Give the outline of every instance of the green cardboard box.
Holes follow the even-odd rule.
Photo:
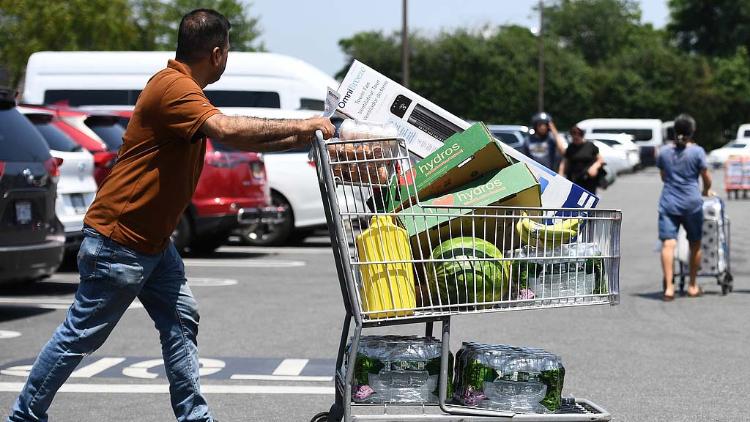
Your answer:
[[[389,187],[388,211],[398,210],[415,203],[414,198],[417,193],[421,201],[427,198],[443,194],[479,178],[488,173],[507,167],[512,163],[510,158],[504,153],[499,143],[495,141],[492,135],[483,123],[476,123],[463,132],[452,135],[445,142],[443,146],[418,162],[405,174],[393,179]]]
[[[503,169],[486,175],[442,196],[422,201],[418,204],[397,213],[398,219],[412,240],[412,249],[415,256],[429,257],[431,251],[443,241],[453,238],[467,236],[482,238],[503,248],[501,242],[510,243],[509,235],[513,236],[515,232],[512,224],[504,229],[498,226],[499,221],[510,223],[511,219],[499,219],[492,216],[503,214],[503,210],[491,209],[474,210],[470,207],[497,206],[541,207],[541,191],[539,183],[525,163],[517,163]],[[470,208],[440,208],[435,205],[444,205]]]

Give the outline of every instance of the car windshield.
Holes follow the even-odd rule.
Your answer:
[[[619,145],[619,142],[615,141],[616,140],[604,139],[595,139],[595,140],[600,142],[609,146],[612,146]]]
[[[0,110],[0,161],[19,162],[35,162],[44,161],[50,158],[49,149],[42,136],[34,127],[32,123],[17,110],[14,107],[9,109]]]
[[[492,133],[494,137],[495,137],[502,142],[509,145],[517,145],[521,143],[520,139],[514,133],[503,131],[493,131]]]
[[[104,142],[106,144],[109,151],[117,151],[123,143],[122,138],[125,131],[123,127],[116,123],[116,118],[107,116],[101,117],[97,116],[93,116],[86,119],[86,125],[90,127]]]
[[[599,129],[593,129],[591,133],[599,133],[618,134],[623,133],[628,134],[633,136],[636,142],[645,142],[653,140],[653,131],[650,129],[625,129],[611,128],[613,129],[605,128],[601,128]]]
[[[745,148],[747,144],[741,143],[731,143],[726,146],[728,148]]]
[[[77,152],[82,150],[82,147],[76,143],[66,134],[50,122],[44,123],[35,123],[36,129],[41,133],[51,150],[66,152]]]

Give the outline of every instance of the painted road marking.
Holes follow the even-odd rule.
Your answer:
[[[192,287],[219,287],[235,285],[239,282],[235,279],[209,278],[211,277],[189,277],[188,280],[188,284]]]
[[[5,339],[15,338],[21,336],[20,332],[5,330],[0,330],[0,340]]]
[[[307,264],[303,261],[268,260],[219,260],[197,259],[192,259],[188,258],[183,260],[185,265],[189,267],[212,267],[235,268],[288,268],[301,267]]]
[[[277,367],[273,372],[272,375],[287,376],[298,376],[302,371],[309,361],[308,359],[284,359]]]
[[[89,378],[94,376],[125,361],[125,358],[102,358],[92,363],[82,367],[74,371],[70,376],[72,378]]]
[[[59,309],[67,310],[70,306],[74,298],[68,299],[34,298],[18,298],[0,297],[0,305],[14,305],[34,307],[45,309],[61,310]],[[143,308],[143,306],[139,301],[135,300],[127,309],[136,309]]]
[[[333,380],[333,376],[290,376],[266,375],[234,374],[229,378],[233,380],[246,380],[269,381],[290,381],[313,382],[329,382]]]
[[[294,394],[317,395],[334,395],[334,387],[318,386],[289,386],[267,385],[222,385],[201,383],[201,392],[208,394]],[[93,393],[146,394],[164,394],[169,393],[169,384],[102,384],[98,383],[92,384],[67,383],[60,388],[59,393]],[[19,382],[0,382],[0,392],[20,392],[24,384]]]
[[[228,247],[219,249],[219,252],[240,252],[266,254],[275,254],[275,255],[288,253],[289,254],[302,254],[325,255],[332,255],[332,250],[330,244],[326,245],[303,247],[254,247],[250,246],[238,247]]]
[[[331,380],[335,369],[335,359],[300,359],[223,357],[219,358],[200,358],[200,374],[204,379],[221,381],[233,379],[240,380],[276,381],[303,381],[326,382]],[[166,374],[162,358],[148,357],[101,356],[86,356],[75,373],[78,378],[92,378],[105,379],[109,378],[166,379]],[[0,366],[0,375],[19,377],[27,377],[34,358],[27,358]]]

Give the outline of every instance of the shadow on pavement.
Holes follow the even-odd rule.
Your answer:
[[[39,282],[5,285],[0,290],[0,294],[4,296],[52,296],[72,294],[76,292],[78,287],[78,283],[70,283],[50,281],[43,281]]]
[[[12,305],[14,306],[0,306],[0,322],[4,322],[31,317],[55,311],[53,309],[49,309],[37,307],[19,306]]]

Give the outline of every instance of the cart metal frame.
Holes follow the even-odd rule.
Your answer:
[[[614,305],[619,303],[619,280],[621,211],[617,210],[590,210],[592,220],[607,220],[608,233],[598,233],[611,243],[611,249],[605,257],[611,265],[607,275],[608,290],[601,294],[562,299],[519,301],[474,305],[474,310],[466,310],[467,306],[444,305],[432,307],[426,305],[412,315],[374,319],[363,309],[355,275],[358,270],[351,258],[352,242],[352,213],[342,209],[336,188],[343,185],[334,175],[334,167],[344,164],[354,166],[372,164],[378,165],[389,160],[410,158],[404,138],[350,141],[326,140],[317,132],[312,152],[315,163],[345,311],[336,362],[335,387],[335,400],[329,411],[314,416],[312,422],[389,421],[456,421],[489,422],[514,420],[529,421],[608,421],[612,417],[606,410],[586,400],[576,400],[576,413],[525,414],[466,407],[450,404],[447,396],[448,368],[452,316],[463,314],[604,304]],[[352,385],[354,377],[354,365],[345,365],[345,360],[355,362],[363,330],[370,328],[406,324],[424,324],[424,335],[432,337],[435,322],[440,324],[442,347],[438,403],[434,405],[359,405],[352,402]],[[338,145],[381,141],[398,142],[398,157],[372,157],[338,160],[330,156],[330,149]],[[514,216],[505,218],[520,218],[520,209],[509,207],[476,207],[473,212],[478,212],[476,219],[487,215],[488,210],[511,212]],[[557,212],[582,213],[582,209],[560,209],[536,208],[527,210],[547,214]],[[457,207],[438,207],[449,213]],[[347,215],[350,221],[348,227],[344,219]],[[354,408],[363,410],[355,415]],[[350,338],[351,344],[347,351],[347,342]],[[426,261],[412,260],[417,263]]]

